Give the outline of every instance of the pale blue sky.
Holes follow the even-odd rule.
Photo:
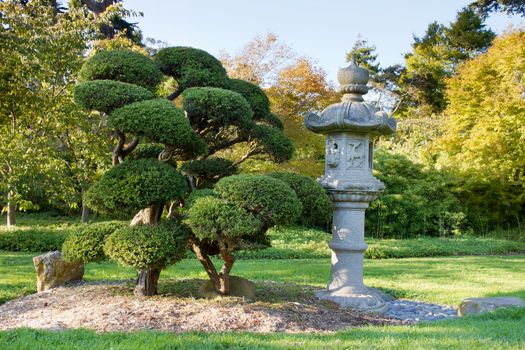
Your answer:
[[[321,67],[328,72],[328,78],[334,82],[338,66],[345,65],[345,53],[351,48],[359,33],[377,47],[378,59],[383,66],[403,62],[403,53],[410,51],[413,34],[421,36],[430,22],[448,23],[454,19],[457,11],[473,0],[361,0],[327,0],[321,1],[303,0],[124,0],[124,6],[129,9],[143,12],[145,17],[136,19],[145,36],[164,41],[171,45],[181,45],[201,48],[216,56],[222,50],[233,54],[257,34],[263,35],[269,31],[278,35],[280,39],[288,44],[300,55],[304,55],[315,59]],[[498,34],[511,24],[524,26],[524,19],[516,16],[512,18],[502,14],[492,14],[487,23]]]

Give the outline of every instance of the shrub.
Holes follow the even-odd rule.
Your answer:
[[[114,216],[130,215],[139,210],[155,204],[177,199],[183,196],[187,190],[187,180],[171,166],[153,159],[138,159],[124,162],[110,169],[100,180],[90,187],[86,194],[86,202],[89,207],[99,212]]]
[[[293,222],[301,212],[301,205],[294,191],[285,183],[277,179],[265,176],[235,175],[221,179],[215,186],[215,195],[206,195],[196,199],[188,210],[185,222],[191,227],[193,235],[190,239],[193,250],[205,268],[216,291],[220,294],[226,295],[230,294],[229,275],[235,261],[233,253],[243,240],[250,242],[256,242],[265,239],[267,230],[274,225]],[[219,274],[209,256],[219,253],[224,262]]]
[[[109,51],[101,51],[86,60],[79,73],[81,81],[104,80],[111,80],[129,83],[141,86],[151,91],[155,91],[156,87],[163,78],[162,74],[157,65],[149,58],[139,53],[128,50],[113,50]]]
[[[268,176],[256,175],[246,175],[242,174],[227,177],[220,180],[215,187],[215,191],[220,197],[236,204],[255,215],[263,221],[266,226],[272,226],[276,224],[285,224],[293,222],[299,217],[302,209],[301,203],[298,199],[296,194],[285,182]]]
[[[75,102],[85,109],[90,110],[97,110],[109,114],[114,110],[130,103],[152,99],[155,97],[152,92],[140,86],[123,82],[108,80],[97,80],[84,82],[76,86],[74,92],[74,98]]]
[[[168,223],[156,226],[149,226],[143,225],[123,227],[117,230],[107,237],[104,247],[104,251],[107,256],[125,265],[131,266],[138,270],[161,269],[173,264],[183,258],[187,249],[187,244],[188,228],[181,225],[171,224]]]
[[[367,212],[366,221],[367,234],[380,238],[402,238],[413,237],[421,235],[442,236],[458,234],[465,228],[465,215],[462,211],[459,201],[453,191],[452,179],[446,174],[431,170],[424,169],[423,166],[412,162],[402,155],[392,154],[379,150],[376,154],[376,165],[377,177],[385,183],[386,188],[384,192],[376,201],[372,202]]]
[[[278,116],[273,113],[268,113],[263,120],[260,120],[263,122],[267,124],[280,130],[282,130],[284,129],[284,125],[283,123]]]
[[[40,252],[60,250],[64,241],[68,235],[74,228],[70,230],[66,229],[36,227],[24,228],[26,227],[6,230],[0,230],[0,250],[11,251],[34,252]]]
[[[267,174],[267,175],[278,179],[285,182],[294,190],[302,204],[302,212],[297,222],[303,225],[311,226],[328,227],[331,221],[333,210],[331,201],[327,194],[326,190],[317,182],[311,178],[303,175],[286,172],[275,172]]]
[[[103,261],[106,257],[103,249],[104,247],[105,239],[116,230],[125,226],[127,226],[127,224],[120,222],[102,222],[88,225],[86,228],[68,236],[65,240],[62,246],[62,253],[65,259],[71,261],[85,263]]]

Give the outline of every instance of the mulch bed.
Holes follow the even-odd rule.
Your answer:
[[[370,325],[405,324],[401,321],[376,314],[371,314],[340,308],[332,302],[318,300],[314,295],[315,287],[271,282],[257,282],[257,293],[262,295],[258,301],[250,303],[240,298],[224,298],[213,300],[197,299],[192,297],[190,291],[203,280],[172,280],[174,291],[159,290],[163,295],[148,298],[132,296],[133,286],[128,282],[79,282],[13,300],[0,306],[0,330],[4,330],[23,327],[56,330],[83,328],[99,332],[153,330],[180,332],[198,331],[209,332],[236,331],[265,332],[331,332],[351,327]]]

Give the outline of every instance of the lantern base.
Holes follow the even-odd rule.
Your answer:
[[[330,300],[342,307],[360,310],[370,312],[377,312],[382,313],[386,311],[387,307],[386,301],[388,301],[388,296],[383,293],[372,288],[365,288],[362,292],[356,293],[341,293],[336,291],[332,292],[328,290],[324,290],[316,292],[316,296],[320,299]]]

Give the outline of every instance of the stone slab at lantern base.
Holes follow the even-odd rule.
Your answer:
[[[462,316],[479,314],[492,311],[499,308],[506,307],[525,307],[525,303],[522,299],[515,297],[494,297],[490,298],[467,298],[463,300],[458,309],[458,316]]]
[[[354,293],[346,292],[348,293],[343,293],[336,291],[332,292],[328,290],[324,290],[316,292],[316,295],[319,299],[330,300],[336,303],[342,307],[350,308],[370,312],[385,312],[387,308],[387,304],[386,303],[390,298],[383,293],[373,288],[365,288],[364,290]]]

